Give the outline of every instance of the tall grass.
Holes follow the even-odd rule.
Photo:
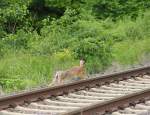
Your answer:
[[[109,20],[102,22],[95,20],[93,20],[97,23],[93,23],[89,26],[85,26],[79,30],[74,30],[75,35],[70,34],[65,36],[65,29],[58,37],[58,33],[56,33],[59,44],[64,43],[63,44],[68,46],[67,42],[63,43],[63,42],[68,41],[72,38],[74,39],[80,35],[83,35],[79,37],[83,42],[83,38],[87,39],[87,35],[90,30],[92,36],[92,39],[97,38],[104,39],[104,41],[107,39],[111,39],[112,43],[109,51],[104,54],[110,53],[113,57],[103,56],[102,54],[103,59],[98,58],[94,55],[88,62],[86,65],[87,71],[89,73],[98,72],[106,68],[105,65],[100,62],[102,60],[107,62],[108,60],[112,61],[116,61],[124,65],[134,64],[139,62],[142,59],[143,55],[148,55],[150,52],[150,12],[146,12],[144,17],[140,17],[136,20],[132,21],[129,17],[122,20],[115,22],[109,21]],[[0,85],[7,91],[5,92],[10,92],[16,90],[28,89],[34,86],[37,86],[43,84],[49,84],[51,81],[54,75],[57,70],[63,70],[79,64],[79,60],[74,59],[74,54],[71,49],[67,48],[60,51],[59,50],[55,52],[49,54],[49,49],[52,47],[60,47],[55,44],[52,44],[51,40],[55,40],[51,34],[47,33],[44,38],[39,41],[38,42],[35,48],[36,50],[41,48],[40,41],[43,49],[41,54],[36,53],[28,50],[22,51],[21,50],[17,52],[11,50],[6,52],[5,52],[4,56],[0,59]],[[75,45],[79,43],[78,39],[74,41]],[[103,54],[103,49],[98,51]],[[97,31],[97,35],[95,30],[101,28]],[[106,42],[101,42],[103,43],[99,45],[102,45]],[[113,58],[111,59],[104,59],[106,58]],[[103,27],[97,27],[101,25]],[[103,30],[102,32],[98,32],[101,30]],[[39,37],[44,37],[43,35]],[[92,29],[95,31],[91,31]],[[84,34],[83,32],[87,32]],[[86,48],[90,47],[90,45]],[[91,55],[87,53],[89,56]],[[69,46],[72,47],[72,45]],[[89,50],[86,51],[89,52]]]
[[[113,54],[114,60],[119,62],[120,64],[127,65],[139,63],[142,59],[143,56],[145,55],[149,55],[150,53],[150,39],[148,38],[144,38],[146,39],[138,40],[133,40],[135,41],[130,40],[124,41],[117,43],[113,46]]]
[[[112,53],[115,61],[117,61],[121,64],[126,65],[138,63],[142,60],[143,55],[149,55],[150,53],[150,12],[148,11],[144,13],[144,16],[139,16],[136,21],[133,21],[129,19],[126,19],[122,21],[119,21],[118,24],[117,28],[113,31],[116,35],[118,39],[119,38],[118,42],[115,42],[112,49],[113,49],[113,51]]]
[[[1,60],[0,61],[1,66],[0,67],[0,82],[4,89],[8,92],[15,91],[13,90],[27,89],[31,88],[35,86],[42,85],[42,84],[45,85],[50,83],[54,75],[57,70],[61,70],[66,69],[74,65],[76,65],[80,62],[74,60],[69,51],[65,51],[63,52],[59,52],[51,56],[50,55],[42,56],[33,55],[26,53],[21,53],[21,52],[13,54],[8,54]],[[64,60],[67,59],[67,61]]]

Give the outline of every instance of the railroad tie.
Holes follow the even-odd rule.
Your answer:
[[[103,103],[104,100],[108,100],[108,98],[106,97],[100,97],[96,96],[82,95],[80,93],[80,95],[72,93],[67,96],[75,98],[85,99],[94,100],[92,99],[97,100],[101,100]]]
[[[69,106],[71,107],[67,106],[63,106],[51,105],[45,105],[37,103],[31,103],[28,107],[36,109],[40,109],[49,110],[68,110],[77,109],[80,107],[75,107]]]
[[[112,94],[108,91],[104,93],[101,93],[89,91],[79,91],[79,94],[89,95],[92,96],[105,97],[112,98],[122,96],[124,94],[119,94],[117,91],[116,94]],[[104,97],[104,99],[105,99],[105,98]]]
[[[79,102],[80,103],[71,102],[67,102],[62,100],[61,102],[61,100],[57,100],[53,101],[49,99],[45,99],[44,102],[45,103],[49,105],[53,105],[51,104],[56,105],[61,106],[59,105],[64,106],[71,106],[78,107],[82,107],[87,105],[87,103],[83,103]],[[90,104],[89,102],[88,104]]]
[[[135,80],[137,81],[128,80],[128,82],[135,83],[139,84],[150,85],[150,82],[145,81],[141,81]]]
[[[150,106],[150,101],[146,101],[146,103],[145,104],[149,106]]]
[[[120,84],[115,84],[113,83],[109,86],[115,87],[128,88],[130,90],[137,90],[135,91],[141,90],[146,88],[144,87],[140,87],[136,86],[138,87],[130,86],[130,84],[126,85],[128,84],[124,85]],[[147,88],[148,88],[148,87],[147,86]]]
[[[135,109],[143,109],[150,110],[150,105],[142,104],[137,104],[135,107]]]
[[[93,104],[91,103],[103,102],[100,100],[96,100],[92,99],[94,100],[84,99],[72,98],[60,96],[56,97],[60,100],[62,100],[72,102],[79,102],[86,103],[89,104],[87,103]]]
[[[0,110],[0,115],[36,115],[34,114],[26,114],[14,112],[3,110],[1,112]]]
[[[113,112],[111,115],[138,115],[136,114],[129,114],[117,112]]]
[[[123,91],[125,92],[119,91],[115,91],[111,89],[106,90],[97,88],[92,88],[89,90],[95,92],[99,93],[103,93],[108,94],[108,93],[112,95],[120,94],[125,95],[129,93],[130,92],[132,91]]]
[[[55,114],[64,113],[67,111],[63,110],[48,110],[38,109],[34,109],[20,106],[18,106],[14,109],[18,112],[21,112],[29,114],[44,114],[42,115],[49,114]]]
[[[148,84],[145,83],[145,84],[139,82],[135,83],[137,82],[132,82],[120,81],[119,84],[124,85],[136,86],[149,87],[150,85],[150,83]]]
[[[147,115],[148,114],[148,110],[135,109],[133,106],[133,108],[129,107],[124,109],[124,113],[134,113],[140,115],[138,114],[143,115]]]
[[[150,75],[143,75],[143,79],[144,78],[150,79]]]
[[[135,80],[140,82],[141,81],[149,83],[150,81],[150,79],[149,79],[142,77],[136,77]]]
[[[109,90],[109,89],[117,91],[123,91],[121,92],[125,91],[128,91],[132,93],[133,91],[134,93],[134,89],[126,88],[127,87],[123,88],[119,86],[117,86],[118,84],[114,86],[113,85],[107,86],[101,86],[102,89]]]

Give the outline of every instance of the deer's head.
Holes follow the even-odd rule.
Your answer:
[[[84,60],[80,60],[80,66],[84,66],[85,61]]]

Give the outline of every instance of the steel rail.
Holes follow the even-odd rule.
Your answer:
[[[148,67],[142,67],[125,71],[123,72],[119,72],[107,75],[99,76],[101,77],[92,78],[84,80],[79,81],[77,82],[66,84],[58,86],[43,88],[31,91],[20,93],[12,95],[6,96],[0,98],[0,110],[9,108],[10,107],[14,107],[18,105],[23,105],[25,102],[28,103],[35,101],[41,100],[54,96],[62,95],[65,94],[79,90],[87,88],[91,88],[96,86],[97,85],[99,86],[104,84],[106,83],[110,83],[110,82],[122,80],[127,79],[134,76],[134,77],[137,76],[141,75],[148,74],[150,73],[150,66],[146,66]]]
[[[107,113],[111,113],[117,110],[119,109],[117,108],[123,108],[127,107],[131,105],[135,105],[135,104],[143,102],[147,100],[150,100],[150,89],[145,90],[140,92],[135,93],[125,96],[112,100],[104,102],[105,103],[100,103],[94,104],[90,106],[76,110],[73,111],[69,113],[65,114],[62,115],[103,115]]]

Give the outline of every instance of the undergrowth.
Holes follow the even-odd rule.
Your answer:
[[[140,62],[143,56],[150,54],[150,21],[149,0],[142,1],[134,0],[135,1],[128,0],[124,1],[116,0],[109,1],[103,0],[81,0],[77,1],[69,0],[64,1],[60,0],[28,0],[25,2],[21,0],[1,0],[0,3],[0,84],[6,92],[10,92],[17,90],[29,89],[32,87],[44,84],[49,84],[53,78],[56,71],[68,69],[73,66],[79,65],[79,60],[83,58],[86,62],[85,66],[88,74],[97,73],[106,69],[115,61],[123,65],[131,65]]]

